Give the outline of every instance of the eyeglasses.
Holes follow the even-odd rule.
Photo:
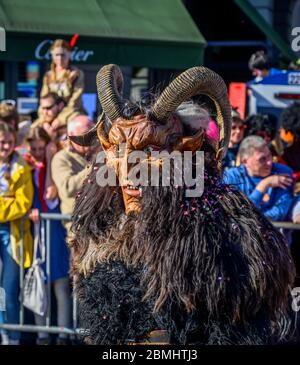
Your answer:
[[[16,105],[16,101],[12,99],[3,99],[5,100],[1,100],[0,103],[2,105],[9,105],[15,107]]]

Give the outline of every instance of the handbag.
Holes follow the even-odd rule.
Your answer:
[[[44,316],[47,310],[47,288],[45,282],[45,275],[41,265],[45,262],[45,246],[44,239],[45,235],[43,224],[40,230],[40,224],[39,222],[35,224],[34,229],[35,234],[34,241],[34,248],[33,261],[32,265],[29,269],[25,276],[24,280],[23,291],[23,305],[30,310],[35,313],[41,316]],[[40,257],[38,257],[38,247],[40,252]]]

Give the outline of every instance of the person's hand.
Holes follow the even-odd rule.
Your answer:
[[[46,158],[47,162],[51,161],[51,160],[58,150],[58,149],[55,143],[53,142],[49,142],[47,146],[46,147]]]
[[[293,180],[291,176],[287,174],[284,174],[280,175],[272,175],[268,177],[265,179],[263,180],[267,180],[268,187],[270,187],[277,188],[277,187],[285,189],[292,185],[293,184]]]
[[[35,208],[33,209],[31,209],[28,214],[30,220],[31,220],[36,223],[39,221],[39,210]]]
[[[52,121],[51,126],[53,130],[56,130],[59,126],[60,128],[61,122],[58,118],[56,118]]]
[[[57,133],[53,127],[48,123],[43,123],[43,128],[51,138],[55,138]]]
[[[293,180],[291,176],[287,174],[281,174],[283,175],[276,174],[265,178],[266,179],[261,180],[257,186],[256,185],[256,189],[264,194],[265,194],[269,187],[286,189],[287,188],[293,184]]]
[[[294,217],[293,222],[293,223],[298,224],[300,224],[300,214],[298,214]]]
[[[42,127],[43,127],[44,130],[48,133],[50,133],[48,131],[52,132],[51,131],[52,129],[50,124],[48,123],[43,123]]]
[[[49,186],[48,186],[46,190],[46,196],[45,194],[46,199],[50,200],[54,200],[57,196],[57,189],[55,185],[54,184]]]

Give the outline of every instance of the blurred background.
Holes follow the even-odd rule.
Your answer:
[[[52,1],[24,0],[0,0],[0,26],[6,30],[6,52],[0,52],[0,99],[9,98],[17,100],[19,113],[29,113],[37,109],[38,98],[43,76],[51,61],[49,48],[55,39],[62,38],[68,41],[77,32],[79,36],[72,53],[71,61],[85,73],[85,90],[83,96],[84,106],[92,118],[96,110],[96,93],[95,76],[100,66],[109,63],[115,63],[121,66],[125,77],[125,93],[137,99],[146,91],[154,87],[161,87],[182,70],[192,66],[204,64],[221,74],[227,83],[234,82],[244,82],[252,78],[248,66],[248,61],[251,54],[259,49],[265,50],[272,59],[273,65],[286,70],[291,61],[295,61],[299,56],[291,50],[292,29],[300,23],[300,0],[226,0],[222,1],[172,0],[152,0],[151,4],[143,0],[79,0]]]

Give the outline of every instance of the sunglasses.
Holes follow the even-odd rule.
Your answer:
[[[43,110],[50,110],[57,104],[55,103],[49,106],[46,106],[40,108]]]

